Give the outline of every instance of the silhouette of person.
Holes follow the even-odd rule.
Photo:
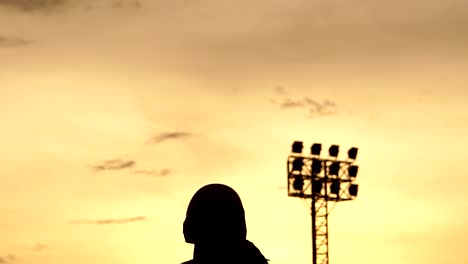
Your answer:
[[[182,264],[264,264],[268,263],[266,259],[255,245],[246,239],[247,230],[246,225],[244,209],[239,195],[231,188],[222,184],[210,184],[203,187],[196,192],[190,201],[183,226],[183,231],[186,242],[194,244],[194,248],[193,259]]]

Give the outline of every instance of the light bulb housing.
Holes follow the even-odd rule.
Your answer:
[[[322,145],[318,143],[316,143],[311,146],[311,154],[316,156],[320,156],[321,151],[322,149]]]
[[[332,145],[329,149],[329,155],[332,157],[338,157],[339,151],[339,146],[337,145]]]
[[[294,143],[292,145],[292,152],[297,154],[301,154],[303,149],[303,142],[301,141],[294,141]]]

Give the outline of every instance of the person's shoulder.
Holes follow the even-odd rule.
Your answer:
[[[247,240],[246,241],[246,245],[245,243],[248,259],[255,261],[252,263],[265,264],[269,263],[269,259],[265,258],[264,256],[258,248],[251,242]]]

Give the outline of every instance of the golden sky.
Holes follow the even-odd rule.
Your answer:
[[[468,253],[464,250],[468,235],[466,150],[468,146],[468,2],[464,0],[434,1],[337,0],[333,1],[273,0],[228,1],[224,0],[173,1],[0,0],[0,148],[3,152],[0,161],[0,264],[180,263],[191,258],[192,246],[184,242],[182,228],[186,207],[194,192],[206,183],[218,182],[230,185],[239,192],[246,209],[248,236],[274,264],[311,263],[310,218],[300,199],[288,198],[285,189],[285,163],[293,140],[303,140],[306,147],[316,142],[341,145],[343,150],[353,146],[361,148],[358,156],[360,193],[355,202],[339,204],[330,216],[330,257],[332,263],[466,264]]]

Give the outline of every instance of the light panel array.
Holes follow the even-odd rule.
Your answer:
[[[310,156],[306,156],[302,155],[303,147],[303,142],[299,141],[295,141],[292,146],[292,152],[302,156],[295,156],[290,162],[288,171],[290,184],[293,190],[299,194],[304,193],[304,187],[307,183],[311,184],[311,190],[314,195],[322,195],[340,200],[343,193],[346,200],[346,197],[355,198],[358,192],[358,185],[353,183],[358,173],[358,165],[351,165],[357,159],[358,148],[353,147],[348,150],[348,158],[345,160],[338,160],[339,150],[339,145],[331,145],[328,152],[329,156],[325,158],[320,157],[322,146],[320,143],[316,143],[311,146]]]

